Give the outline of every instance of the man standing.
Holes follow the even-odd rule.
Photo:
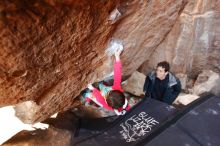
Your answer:
[[[181,85],[179,79],[175,77],[172,73],[169,72],[170,66],[168,62],[165,61],[157,63],[156,72],[152,72],[146,76],[144,87],[145,97],[151,96],[150,97],[152,98],[160,101],[165,102],[168,104],[172,104],[172,103],[176,98],[179,94],[181,90]]]

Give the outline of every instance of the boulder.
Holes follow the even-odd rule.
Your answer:
[[[193,94],[198,95],[200,95],[206,92],[211,92],[212,94],[220,96],[220,76],[219,74],[214,72],[210,70],[205,70],[200,74],[198,75],[200,76],[198,76],[193,88]]]
[[[134,95],[139,96],[144,95],[145,93],[144,94],[143,89],[145,81],[146,76],[143,74],[137,71],[135,71],[127,80],[122,83],[122,86],[123,90]]]
[[[180,94],[175,100],[173,103],[174,105],[179,106],[185,106],[197,99],[200,97],[197,95],[190,94],[180,93]]]

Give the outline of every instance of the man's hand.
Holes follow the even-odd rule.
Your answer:
[[[94,88],[92,84],[90,82],[87,87],[88,89],[93,90]]]
[[[151,98],[151,96],[150,92],[145,92],[145,97],[150,98]]]

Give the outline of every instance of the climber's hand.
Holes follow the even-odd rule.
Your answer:
[[[115,52],[115,57],[118,62],[120,59],[120,55],[123,50],[123,46],[121,45],[117,45],[117,48]]]
[[[94,88],[92,84],[90,82],[87,87],[89,88],[87,89],[93,90]]]

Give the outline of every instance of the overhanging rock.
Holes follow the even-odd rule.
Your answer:
[[[129,1],[124,1],[114,0],[110,1],[80,0],[71,0],[62,2],[58,2],[54,0],[31,1],[25,0],[23,1],[16,0],[12,1],[0,1],[0,66],[0,105],[6,105],[33,100],[38,106],[38,110],[33,110],[36,114],[28,114],[34,116],[26,118],[33,122],[41,121],[57,112],[66,110],[71,107],[77,104],[74,99],[87,84],[102,79],[110,74],[113,68],[113,59],[105,53],[110,37],[117,38],[123,41],[125,49],[122,55],[123,71],[123,75],[129,75],[139,67],[149,57],[171,29],[186,3],[186,0],[151,1],[146,0],[142,1],[137,0]]]

